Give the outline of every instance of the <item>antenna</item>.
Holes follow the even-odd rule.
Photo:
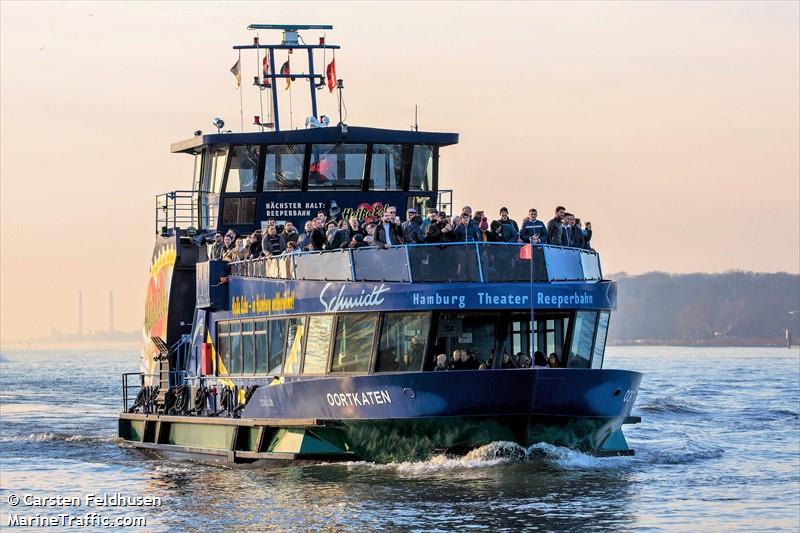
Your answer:
[[[414,125],[410,128],[414,131],[418,131],[418,106],[419,105],[415,104],[415,108]]]
[[[271,90],[274,131],[280,131],[280,124],[277,87],[276,80],[290,78],[308,79],[309,83],[312,116],[317,116],[316,86],[323,84],[324,74],[315,74],[313,51],[317,49],[340,49],[338,45],[326,44],[324,39],[320,39],[319,44],[307,44],[299,34],[299,30],[332,30],[334,26],[328,25],[272,24],[249,24],[247,30],[277,30],[282,31],[282,40],[280,44],[263,44],[256,38],[252,44],[232,46],[234,50],[256,50],[259,58],[261,49],[265,49],[265,55],[268,55],[270,68],[268,75]],[[275,72],[275,50],[286,50],[290,53],[294,50],[306,50],[308,58],[308,73],[292,73]],[[269,127],[269,123],[263,123],[263,110],[257,125],[261,127]]]

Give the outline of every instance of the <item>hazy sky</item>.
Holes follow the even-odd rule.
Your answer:
[[[798,2],[476,3],[44,3],[0,2],[0,217],[0,335],[6,340],[77,329],[77,289],[84,288],[86,330],[106,328],[108,290],[115,290],[117,328],[131,330],[140,327],[154,228],[154,195],[171,190],[191,188],[191,158],[169,154],[169,143],[190,137],[195,129],[212,130],[210,119],[217,114],[238,130],[240,98],[229,70],[237,56],[230,45],[251,41],[247,23],[329,23],[328,40],[344,46],[337,55],[337,72],[345,81],[349,124],[405,129],[413,122],[414,103],[420,106],[420,130],[459,132],[462,143],[441,151],[441,186],[456,189],[455,200],[493,213],[504,204],[518,220],[533,206],[547,219],[558,203],[592,223],[605,272],[715,272],[733,269],[799,272],[800,254],[800,13]],[[245,117],[257,114],[257,93],[245,83],[255,74],[256,57],[244,55]],[[296,127],[308,113],[306,86],[297,81],[293,94]],[[335,99],[324,91],[320,112],[335,116]],[[280,37],[262,32],[262,41]]]

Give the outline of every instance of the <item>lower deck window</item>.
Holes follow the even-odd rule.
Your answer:
[[[376,372],[419,371],[422,367],[430,323],[431,313],[418,312],[406,313],[385,313],[382,327],[380,342],[377,355]]]
[[[347,314],[338,317],[331,367],[331,373],[346,372],[368,373],[377,319],[377,315],[353,314]]]
[[[306,342],[305,355],[302,374],[324,374],[326,370],[329,350],[333,316],[312,316],[309,318],[308,333],[308,338]]]
[[[597,315],[597,311],[577,311],[575,317],[572,334],[570,349],[568,355],[568,366],[571,368],[589,368],[592,351]]]

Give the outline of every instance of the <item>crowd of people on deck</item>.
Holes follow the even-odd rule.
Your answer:
[[[493,358],[491,355],[486,362],[480,362],[473,351],[461,349],[455,349],[449,359],[446,353],[438,354],[435,359],[434,371],[457,370],[481,370],[494,368]],[[526,368],[562,368],[556,353],[551,353],[548,358],[543,351],[535,351],[533,360],[523,352],[519,352],[515,357],[504,351],[499,368],[503,369]]]
[[[467,242],[492,242],[546,244],[591,250],[590,243],[592,236],[591,222],[584,224],[562,206],[556,207],[554,217],[546,224],[538,218],[538,211],[532,207],[520,224],[510,218],[507,207],[500,208],[498,218],[490,222],[483,211],[473,211],[470,206],[463,207],[460,214],[450,217],[443,211],[429,209],[424,219],[413,207],[406,211],[405,221],[401,221],[394,206],[386,206],[379,220],[361,224],[356,216],[339,220],[329,219],[325,211],[319,211],[316,217],[306,222],[301,232],[290,222],[285,222],[280,228],[274,219],[269,220],[265,229],[255,231],[251,235],[239,236],[232,230],[216,233],[210,249],[210,259],[229,262],[273,256],[301,251],[316,251],[373,246],[386,248],[404,244]]]

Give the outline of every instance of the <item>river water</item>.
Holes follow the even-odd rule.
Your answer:
[[[763,530],[797,531],[800,527],[800,354],[797,350],[754,348],[609,347],[605,366],[645,372],[634,413],[643,417],[641,425],[625,427],[629,443],[638,453],[632,458],[595,458],[565,449],[540,444],[523,451],[497,442],[459,459],[436,456],[425,462],[382,465],[357,463],[247,470],[163,460],[123,446],[115,439],[116,415],[121,406],[120,373],[139,370],[135,349],[87,350],[4,351],[0,360],[0,529],[6,528],[11,512],[18,516],[100,513],[108,518],[133,517],[146,520],[146,531],[202,530],[275,531],[467,530],[504,531],[531,530],[682,530],[686,531]],[[87,507],[86,493],[160,497],[162,505]],[[80,508],[10,506],[12,496],[78,496]]]

